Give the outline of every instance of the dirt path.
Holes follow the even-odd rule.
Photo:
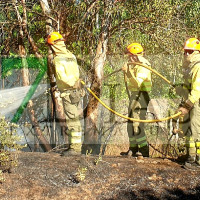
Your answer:
[[[196,171],[190,171],[186,170],[176,163],[169,160],[146,158],[142,160],[138,160],[134,158],[122,157],[103,157],[102,160],[97,156],[65,157],[61,157],[57,154],[53,153],[20,153],[18,167],[14,169],[12,173],[5,174],[6,181],[1,185],[0,194],[0,199],[19,200],[17,199],[42,200],[56,199],[69,200],[73,199],[79,200],[86,199],[90,200],[97,199],[97,200],[104,199],[108,200],[149,199],[200,199],[200,172]]]

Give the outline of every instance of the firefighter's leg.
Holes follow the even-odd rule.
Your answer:
[[[134,157],[137,151],[138,151],[138,147],[136,142],[136,138],[133,133],[134,133],[133,130],[133,122],[129,121],[131,122],[128,122],[128,129],[129,143],[129,149],[132,153],[132,154]]]
[[[128,121],[127,129],[129,138],[129,151],[130,149],[133,153],[134,156],[138,150],[138,145],[137,145],[135,132],[139,131],[138,130],[139,123],[138,122]],[[140,116],[136,113],[135,108],[139,106],[139,104],[136,100],[132,100],[130,103],[129,108],[129,112],[128,116],[132,118],[137,118]]]
[[[149,155],[149,148],[146,136],[145,131],[144,123],[139,123],[138,132],[136,134],[136,141],[138,145],[139,149],[139,151],[144,157],[148,157]],[[140,108],[139,106],[139,111],[136,110],[139,115],[138,119],[145,119],[146,117],[147,108],[149,101],[150,101],[149,96],[147,92],[140,92],[140,95],[138,100],[139,102]]]
[[[194,138],[192,136],[188,137],[187,135],[186,146],[188,153],[188,157],[187,161],[186,161],[184,166],[186,169],[193,170],[198,170],[199,172],[200,168],[200,164],[198,154],[200,153],[199,150],[199,143],[194,141]]]
[[[74,102],[73,101],[73,100],[70,93],[64,92],[66,93],[62,93],[62,96],[64,108],[66,116],[66,121],[68,128],[67,132],[69,140],[70,148],[71,149],[78,153],[81,153],[82,143],[82,129],[81,124],[79,118],[77,106],[78,102],[78,100]]]
[[[195,162],[196,156],[196,147],[194,139],[190,133],[188,133],[186,137],[186,147],[188,158],[187,157],[187,162],[191,163]]]
[[[148,157],[149,155],[149,150],[147,141],[146,136],[144,130],[144,123],[134,122],[132,123],[133,135],[134,136],[129,135],[130,146],[132,146],[136,147],[139,152],[142,153],[143,156]],[[134,100],[133,99],[131,107],[132,113],[132,117],[136,119],[144,119],[145,115],[146,112],[141,109],[141,105],[138,101]]]
[[[142,153],[143,156],[145,157],[149,157],[149,148],[145,132],[144,127],[144,123],[140,123],[138,128],[138,132],[136,136],[136,141],[138,145],[139,149],[139,152]],[[145,119],[146,113],[146,108],[145,110],[141,109],[140,112],[140,116],[139,114],[140,119]]]
[[[199,102],[197,102],[194,104],[194,108],[192,109],[190,114],[191,118],[191,125],[192,135],[194,139],[195,143],[196,151],[196,163],[200,165],[200,119],[199,121],[200,117],[200,106]]]
[[[198,139],[195,143],[196,147],[196,162],[199,166],[200,164],[200,142]]]

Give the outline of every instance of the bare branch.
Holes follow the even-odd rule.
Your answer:
[[[94,3],[93,1],[89,7],[80,21],[80,24],[84,21],[88,14],[93,8],[98,1],[99,0],[95,0]]]
[[[127,27],[125,26],[128,25],[129,25],[128,28],[130,28],[130,22],[132,24],[139,24],[144,23],[148,24],[153,22],[155,21],[150,18],[145,18],[138,20],[137,18],[133,17],[130,18],[125,20],[123,20],[120,22],[119,23],[119,24],[111,28],[110,31],[111,33],[116,31],[117,29],[118,31],[123,24],[123,28]]]
[[[28,11],[38,15],[45,18],[46,17],[52,20],[53,22],[54,20],[57,24],[58,22],[59,21],[54,18],[46,14],[42,14],[31,10],[32,9],[27,9]]]

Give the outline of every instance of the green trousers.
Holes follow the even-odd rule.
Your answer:
[[[140,92],[132,92],[131,95],[128,112],[128,116],[132,118],[143,119],[145,119],[147,111],[147,107],[150,100],[148,93],[143,91],[138,91]],[[128,122],[127,129],[129,137],[130,149],[138,149],[140,152],[140,149],[148,148],[148,145],[146,136],[144,128],[144,123],[134,122],[129,120]]]
[[[184,129],[186,133],[186,147],[188,156],[195,158],[197,162],[198,161],[200,164],[200,103],[199,101],[195,103],[193,108],[190,112],[189,115],[185,116],[184,121]]]
[[[67,133],[69,140],[70,148],[75,150],[75,151],[79,152],[81,151],[82,143],[82,129],[81,124],[79,118],[78,108],[78,104],[80,100],[80,95],[78,91],[76,90],[70,90],[61,93],[61,97],[63,101],[64,110],[66,117],[66,121],[68,129],[67,128]]]

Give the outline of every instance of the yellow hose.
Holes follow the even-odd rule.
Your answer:
[[[132,62],[128,63],[128,65],[132,64],[139,65],[148,69],[160,77],[164,80],[169,84],[172,86],[173,86],[173,84],[163,76],[155,70],[150,67],[139,62]]]
[[[150,120],[144,120],[132,118],[126,116],[119,113],[115,111],[109,107],[97,97],[91,89],[87,87],[87,89],[101,104],[107,109],[113,113],[121,117],[122,118],[132,121],[146,123],[152,123],[164,121],[177,117],[182,113],[180,112],[178,112],[178,113],[168,117],[160,119]],[[84,86],[85,84],[85,82],[81,80],[81,82]]]

